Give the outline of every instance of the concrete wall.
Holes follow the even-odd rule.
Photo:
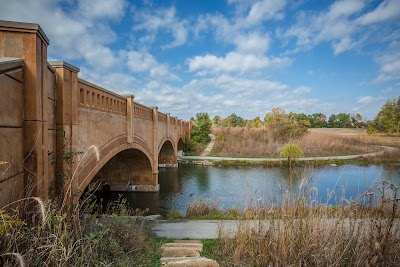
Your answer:
[[[24,196],[23,191],[24,186],[23,173],[23,137],[23,77],[22,60],[18,59],[0,59],[0,138],[0,207],[1,207]]]

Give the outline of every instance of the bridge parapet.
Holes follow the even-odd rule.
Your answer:
[[[153,113],[152,108],[148,107],[136,102],[133,102],[134,106],[134,115],[135,117],[143,119],[152,121],[153,119]]]
[[[126,98],[110,91],[81,79],[78,80],[79,94],[79,107],[89,109],[101,111],[111,113],[122,115],[126,115],[126,108],[127,102]]]

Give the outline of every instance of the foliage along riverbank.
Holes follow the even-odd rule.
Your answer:
[[[12,205],[0,208],[0,266],[128,266],[160,266],[159,257],[160,240],[152,237],[148,229],[142,225],[136,223],[136,217],[127,218],[123,216],[130,214],[122,201],[109,212],[113,215],[107,220],[99,220],[93,210],[84,210],[92,215],[83,215],[77,210],[71,212],[54,204],[44,203],[38,198],[29,198]],[[36,207],[33,212],[25,212],[25,217],[20,214],[21,209],[17,209],[16,205],[24,202],[26,207]]]
[[[312,195],[312,188],[308,187],[307,182],[301,183],[294,193],[290,190],[279,197],[271,198],[267,203],[260,199],[242,212],[234,209],[222,212],[214,203],[191,203],[187,209],[187,218],[198,219],[230,219],[237,220],[237,226],[238,230],[234,233],[228,229],[220,228],[217,240],[205,240],[203,253],[208,257],[216,260],[223,266],[375,266],[397,266],[400,262],[400,229],[399,220],[400,216],[399,199],[400,187],[384,180],[381,185],[377,188],[380,194],[373,194],[366,192],[358,199],[351,201],[344,199],[338,207],[316,202]],[[263,219],[263,223],[257,222],[252,219]]]

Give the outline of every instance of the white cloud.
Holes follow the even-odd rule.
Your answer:
[[[136,22],[133,28],[136,31],[142,30],[147,31],[150,35],[154,35],[162,30],[166,30],[171,33],[173,37],[173,41],[167,44],[163,45],[163,48],[170,48],[180,46],[186,43],[188,35],[187,26],[187,20],[179,20],[176,16],[176,9],[172,7],[164,9],[150,10],[142,11],[134,10],[134,18]],[[154,38],[150,38],[146,37],[145,39],[150,40],[154,40]]]
[[[371,96],[362,96],[364,97],[360,97],[357,99],[357,103],[360,104],[370,104],[376,101],[376,98]]]
[[[379,74],[377,78],[374,80],[377,82],[383,82],[400,79],[400,51],[392,51],[388,50],[384,55],[377,58],[376,60],[377,62],[380,66]]]
[[[125,13],[125,11],[127,4],[124,0],[79,0],[79,10],[81,14],[85,17],[92,19],[112,19],[116,20],[121,18]]]
[[[284,17],[283,10],[286,5],[286,1],[284,0],[278,0],[280,1],[272,0],[264,0],[256,2],[252,5],[248,14],[245,20],[245,22],[252,25],[257,24],[263,21],[273,19],[281,19]]]
[[[189,70],[192,72],[197,72],[198,75],[214,74],[223,73],[237,72],[242,73],[246,73],[254,71],[258,71],[272,66],[279,67],[287,65],[291,62],[289,58],[268,58],[264,56],[259,56],[252,54],[243,54],[235,52],[230,52],[224,57],[218,57],[214,55],[196,56],[188,60]]]
[[[293,91],[294,95],[295,94],[301,95],[310,93],[313,90],[309,87],[305,86],[301,86],[299,87],[294,90]]]
[[[385,0],[377,7],[372,11],[362,16],[358,19],[357,18],[357,22],[363,25],[373,24],[374,23],[378,23],[389,20],[396,19],[400,18],[400,4],[398,0]]]
[[[168,65],[158,63],[156,59],[152,55],[147,52],[143,51],[132,51],[127,52],[127,65],[131,71],[138,73],[145,72],[149,74],[149,76],[155,79],[168,80],[177,80],[179,79],[176,75],[171,73],[169,69]]]
[[[352,21],[352,17],[361,12],[364,7],[363,2],[359,1],[351,0],[349,1],[338,1],[331,5],[327,11],[323,11],[318,14],[300,13],[297,20],[297,23],[289,28],[283,35],[285,38],[295,37],[297,46],[292,52],[298,52],[302,50],[308,50],[322,42],[332,42],[332,46],[335,54],[339,54],[357,46],[358,42],[354,41],[351,35],[357,31],[357,27]]]
[[[242,35],[238,35],[234,40],[235,45],[236,44],[238,52],[243,53],[263,54],[267,51],[269,47],[270,39],[268,35],[266,34],[261,34],[256,32],[252,32],[252,33]]]

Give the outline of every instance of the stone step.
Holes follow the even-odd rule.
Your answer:
[[[163,257],[165,258],[161,258],[161,262],[162,266],[177,267],[219,267],[219,265],[216,261],[203,257]]]
[[[200,255],[199,251],[197,248],[185,247],[163,247],[162,250],[161,257],[199,257]]]
[[[185,239],[181,240],[174,240],[174,243],[197,243],[202,244],[202,242],[198,240],[192,240]]]
[[[161,249],[169,247],[173,247],[188,248],[193,248],[201,252],[203,247],[203,244],[199,243],[166,243],[161,246]]]

